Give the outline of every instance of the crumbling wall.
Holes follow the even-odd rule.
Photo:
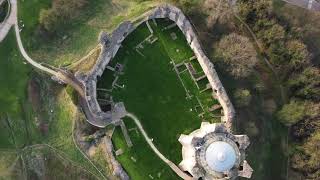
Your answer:
[[[103,127],[113,122],[112,117],[112,112],[107,112],[109,113],[102,112],[96,98],[96,86],[97,78],[101,76],[107,65],[116,54],[121,45],[122,41],[139,25],[150,19],[163,18],[168,18],[176,23],[185,36],[187,41],[192,49],[208,79],[215,94],[213,95],[217,98],[223,109],[224,114],[221,120],[223,121],[230,132],[231,130],[232,122],[235,115],[235,110],[223,86],[213,65],[203,51],[196,35],[190,22],[179,8],[166,4],[158,7],[144,14],[140,22],[137,22],[135,27],[131,22],[124,22],[112,33],[110,38],[107,34],[102,34],[100,38],[100,42],[103,46],[102,52],[98,61],[88,76],[82,79],[86,88],[86,98],[90,111],[94,114],[99,125]]]

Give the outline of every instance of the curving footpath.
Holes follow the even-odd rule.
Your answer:
[[[4,41],[3,40],[9,32],[10,28],[16,23],[17,18],[16,14],[17,10],[17,4],[16,0],[8,0],[8,13],[10,12],[10,14],[8,14],[7,15],[2,23],[0,23],[0,42]],[[2,0],[0,4],[4,3],[7,0]]]
[[[153,143],[152,139],[150,139],[144,129],[139,120],[136,116],[131,113],[127,113],[127,116],[131,118],[135,123],[140,131],[147,142],[148,144],[158,157],[164,162],[179,176],[183,179],[188,180],[192,180],[195,179],[185,173],[177,166],[163,155],[156,147]]]
[[[17,44],[20,51],[25,60],[34,67],[46,73],[51,76],[52,76],[52,79],[71,85],[80,95],[82,97],[84,97],[84,90],[83,86],[72,74],[60,69],[54,68],[50,68],[46,67],[35,61],[28,55],[23,46],[22,40],[21,39],[17,16],[18,12],[17,4],[17,0],[8,0],[9,5],[10,13],[4,21],[4,22],[0,24],[0,43],[5,38],[12,26],[14,26]]]

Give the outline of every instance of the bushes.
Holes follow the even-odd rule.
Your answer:
[[[207,15],[206,19],[207,27],[211,27],[216,23],[218,22],[223,24],[227,24],[231,22],[232,22],[233,15],[232,10],[229,3],[230,2],[218,0],[205,0],[201,5],[201,7],[200,7],[203,13]]]
[[[281,76],[285,77],[289,76],[292,71],[300,69],[304,66],[309,63],[311,56],[307,49],[306,45],[298,38],[294,32],[291,32],[290,27],[285,26],[281,25],[275,15],[272,11],[272,0],[259,0],[255,1],[247,0],[240,0],[238,5],[239,13],[246,22],[251,26],[253,30],[257,35],[257,37],[262,44],[267,56],[270,60],[273,65],[279,70]]]
[[[241,107],[245,107],[249,105],[252,98],[250,91],[247,89],[237,89],[234,94],[235,102],[236,106]]]
[[[251,28],[257,36],[262,45],[262,50],[264,54],[270,61],[280,77],[283,85],[287,87],[291,99],[289,103],[285,104],[282,108],[276,115],[279,120],[287,126],[291,126],[291,132],[293,144],[291,150],[292,154],[290,159],[292,168],[297,172],[301,172],[305,179],[320,179],[320,155],[318,152],[320,145],[320,114],[320,72],[319,68],[312,65],[310,60],[312,56],[303,40],[309,40],[312,47],[313,42],[318,38],[319,32],[311,22],[316,22],[310,20],[306,23],[304,17],[291,16],[298,13],[294,12],[286,18],[294,19],[293,23],[289,24],[285,17],[280,17],[272,11],[272,0],[239,0],[238,5],[239,13],[242,18]],[[319,18],[319,15],[314,15],[315,19]],[[309,22],[308,26],[304,25]]]
[[[54,33],[58,31],[63,26],[67,24],[80,14],[80,10],[87,4],[87,0],[54,0],[50,9],[42,9],[40,12],[39,20],[41,27],[45,30],[50,33]]]
[[[297,152],[292,155],[291,158],[291,164],[292,168],[298,171],[303,173],[307,178],[305,179],[319,179],[320,177],[320,150],[319,152],[320,146],[320,133],[318,132],[313,135],[307,139],[308,140],[301,145],[298,145],[295,147]]]
[[[286,45],[290,61],[291,69],[299,69],[309,63],[310,57],[310,55],[305,44],[299,40],[289,40]]]
[[[278,119],[284,124],[288,126],[295,124],[300,121],[307,117],[312,117],[316,115],[316,113],[318,113],[314,108],[315,105],[313,103],[309,101],[291,100],[290,103],[284,105],[277,115]]]
[[[316,67],[306,67],[308,68],[304,69],[302,73],[298,73],[298,74],[289,79],[288,84],[289,89],[293,96],[318,101],[320,101],[320,69]]]

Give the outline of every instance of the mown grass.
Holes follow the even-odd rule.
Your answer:
[[[201,100],[205,107],[218,102],[211,97],[210,91],[202,93],[199,92],[188,71],[185,71],[182,80],[187,88],[190,95],[191,99],[186,98],[186,92],[175,71],[172,61],[176,62],[180,62],[193,56],[193,52],[188,45],[182,33],[178,28],[162,31],[163,28],[172,23],[165,20],[157,20],[157,27],[152,21],[148,22],[152,25],[155,35],[159,39],[152,44],[148,43],[143,43],[143,49],[138,50],[144,55],[140,55],[135,49],[137,45],[150,35],[150,33],[145,23],[141,25],[131,34],[125,39],[120,50],[110,64],[112,66],[118,63],[124,64],[124,75],[119,76],[118,85],[124,85],[124,89],[118,88],[113,90],[111,94],[116,102],[121,101],[125,103],[127,111],[135,114],[140,120],[146,131],[160,151],[177,165],[181,160],[181,146],[178,140],[180,134],[187,134],[196,129],[200,126],[202,120],[216,122],[220,119],[204,118],[199,118],[199,112],[195,112],[195,106],[199,105],[196,96]],[[162,169],[165,165],[151,150],[146,143],[141,134],[134,131],[129,132],[134,144],[133,148],[129,149],[126,146],[119,129],[117,129],[113,137],[113,141],[117,148],[121,148],[125,150],[124,154],[119,156],[118,159],[129,174],[135,179],[146,179],[150,173],[154,178],[159,172],[164,175],[159,179],[177,179],[169,169]],[[110,79],[113,75],[111,71],[106,71],[98,82],[98,88],[110,88]],[[131,119],[125,119],[128,129],[135,127]],[[173,31],[179,39],[173,40],[170,35]],[[209,94],[210,101],[205,101]],[[138,159],[135,163],[131,157]],[[102,94],[98,92],[98,96],[102,98]]]
[[[132,120],[126,117],[124,120],[127,128],[130,129],[129,132],[130,137],[134,145],[133,148],[128,148],[123,136],[122,132],[120,127],[116,127],[114,134],[112,139],[116,150],[121,149],[125,152],[121,155],[117,157],[117,158],[127,172],[131,179],[150,179],[149,174],[156,179],[179,179],[170,168],[157,157],[146,142],[142,135],[138,130],[136,126]]]

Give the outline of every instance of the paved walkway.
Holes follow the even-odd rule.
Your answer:
[[[145,131],[138,118],[134,115],[130,113],[128,113],[127,116],[134,120],[135,123],[140,131],[147,142],[148,144],[158,157],[170,167],[177,175],[183,179],[188,180],[192,180],[193,178],[185,173],[177,166],[163,155],[156,147],[153,143],[152,139],[150,139]]]
[[[15,24],[17,20],[17,15],[16,17],[17,11],[17,0],[9,0],[9,8],[11,8],[10,13],[10,15],[7,15],[6,19],[0,24],[0,43],[5,38],[9,31],[11,27]]]

